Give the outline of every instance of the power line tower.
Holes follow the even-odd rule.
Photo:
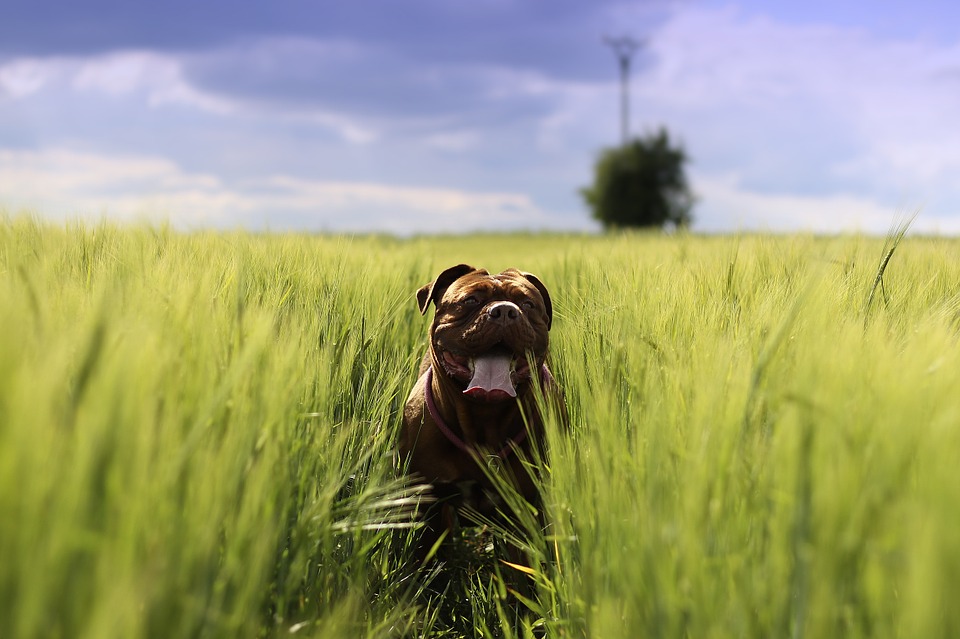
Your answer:
[[[612,48],[619,64],[621,79],[621,136],[623,145],[627,144],[629,137],[629,80],[631,60],[635,52],[644,45],[643,41],[638,41],[628,36],[623,36],[618,38],[605,37],[603,42]]]

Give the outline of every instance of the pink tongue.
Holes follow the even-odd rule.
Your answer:
[[[516,397],[516,391],[511,379],[511,366],[512,358],[508,355],[489,355],[475,358],[473,362],[473,375],[464,393],[481,399],[505,399],[509,397]]]

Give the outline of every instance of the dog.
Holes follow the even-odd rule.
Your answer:
[[[502,473],[528,502],[539,505],[535,474],[529,471],[529,460],[544,459],[544,426],[535,395],[535,387],[562,405],[560,391],[546,364],[553,311],[549,291],[536,276],[512,268],[495,275],[462,263],[447,269],[415,293],[420,313],[425,315],[432,302],[436,312],[428,333],[428,349],[420,365],[419,376],[405,404],[398,450],[409,474],[431,485],[434,502],[422,516],[425,526],[415,555],[422,564],[444,534],[457,528],[460,510],[471,509],[486,518],[497,519],[504,505],[490,479],[490,472]]]

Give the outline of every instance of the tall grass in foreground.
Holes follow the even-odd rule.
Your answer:
[[[317,619],[319,637],[327,624],[358,623],[346,635],[404,624],[406,612],[393,606],[394,584],[380,584],[370,566],[387,559],[377,549],[387,511],[379,505],[401,496],[390,459],[395,418],[416,362],[414,326],[406,316],[404,302],[416,280],[408,262],[391,268],[392,254],[353,250],[347,240],[260,239],[242,235],[177,236],[167,231],[122,231],[106,226],[65,230],[23,222],[3,225],[0,243],[0,487],[0,636],[94,637],[251,636]]]
[[[883,239],[659,236],[444,238],[411,240],[231,234],[179,234],[166,230],[49,226],[22,220],[0,225],[0,637],[377,637],[530,635],[612,637],[931,637],[960,635],[960,611],[951,601],[960,588],[960,398],[959,394],[960,242],[906,237],[884,265],[882,298],[870,300],[885,252]],[[401,484],[391,451],[402,405],[423,349],[426,324],[411,301],[414,289],[459,260],[495,269],[516,266],[538,273],[554,294],[553,369],[567,395],[571,432],[550,431],[551,454],[543,486],[551,528],[500,534],[528,546],[533,561],[521,571],[485,556],[483,532],[466,534],[449,564],[450,590],[434,598],[401,567],[410,536],[402,510],[412,491]],[[521,600],[504,585],[519,578],[536,584],[537,598]]]

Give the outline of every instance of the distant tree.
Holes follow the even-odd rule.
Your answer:
[[[581,189],[581,194],[592,212],[592,216],[609,229],[633,227],[662,227],[668,224],[685,228],[692,220],[691,211],[695,198],[689,189],[684,169],[687,156],[681,146],[671,146],[667,131],[661,127],[657,132],[631,141],[624,145],[604,150],[595,165],[593,185]]]

